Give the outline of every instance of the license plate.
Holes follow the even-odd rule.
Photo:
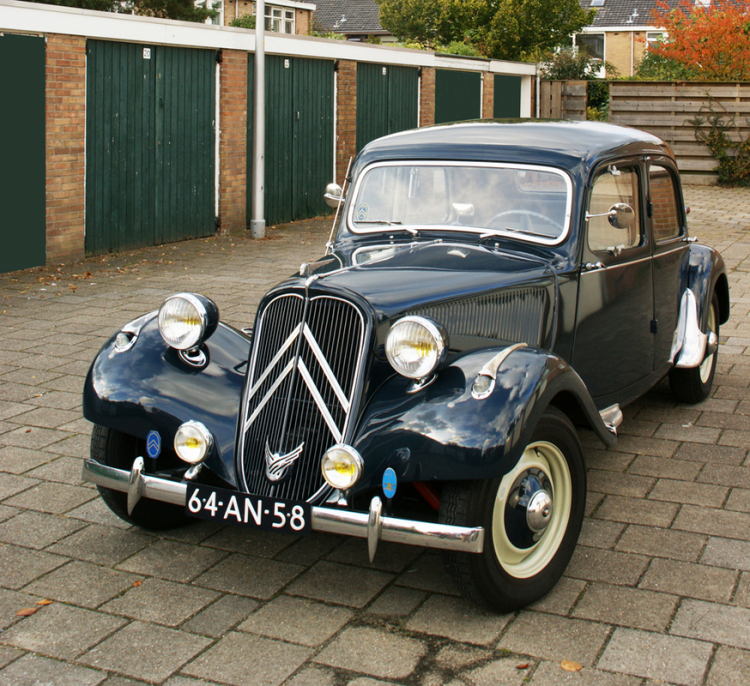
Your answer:
[[[185,512],[190,516],[230,524],[272,531],[279,531],[296,535],[308,535],[311,530],[311,504],[304,502],[265,497],[197,484],[187,484]]]

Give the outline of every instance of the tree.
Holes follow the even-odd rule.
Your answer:
[[[750,0],[714,0],[707,6],[687,0],[681,0],[676,8],[671,9],[664,1],[660,0],[653,12],[654,21],[665,28],[668,39],[648,48],[647,59],[662,58],[661,66],[677,63],[683,67],[686,73],[700,79],[729,81],[738,80],[750,80]]]
[[[536,60],[542,53],[568,42],[570,36],[592,22],[595,11],[583,11],[578,0],[376,0],[380,7],[380,24],[399,39],[416,41],[426,47],[462,42],[473,46],[482,56],[495,59]]]
[[[30,0],[34,2],[102,11],[129,13],[178,20],[197,22],[203,22],[207,19],[216,16],[217,12],[212,9],[207,9],[204,1],[202,6],[196,6],[194,0],[122,0],[61,0]]]

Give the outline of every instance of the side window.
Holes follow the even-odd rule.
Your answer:
[[[655,242],[660,242],[676,238],[681,235],[680,215],[677,204],[673,177],[668,169],[653,164],[649,169],[650,200],[652,207],[652,223]]]
[[[606,252],[618,254],[620,250],[631,248],[641,245],[643,236],[640,213],[639,181],[637,170],[633,168],[618,168],[611,166],[595,179],[590,198],[588,211],[590,215],[601,215],[590,217],[588,221],[588,244],[591,252]],[[620,203],[626,204],[634,211],[634,220],[629,228],[618,228],[612,225],[607,214],[613,206]]]

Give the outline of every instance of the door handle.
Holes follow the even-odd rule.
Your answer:
[[[604,263],[600,262],[593,263],[589,262],[584,264],[584,271],[591,271],[598,270],[606,268],[605,267]]]

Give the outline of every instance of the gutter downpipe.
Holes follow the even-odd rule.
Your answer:
[[[256,0],[256,15],[254,69],[253,146],[252,187],[252,207],[250,227],[252,239],[260,239],[265,237],[264,201],[264,184],[265,170],[264,166],[265,148],[265,48],[264,44],[265,24],[265,0]]]

